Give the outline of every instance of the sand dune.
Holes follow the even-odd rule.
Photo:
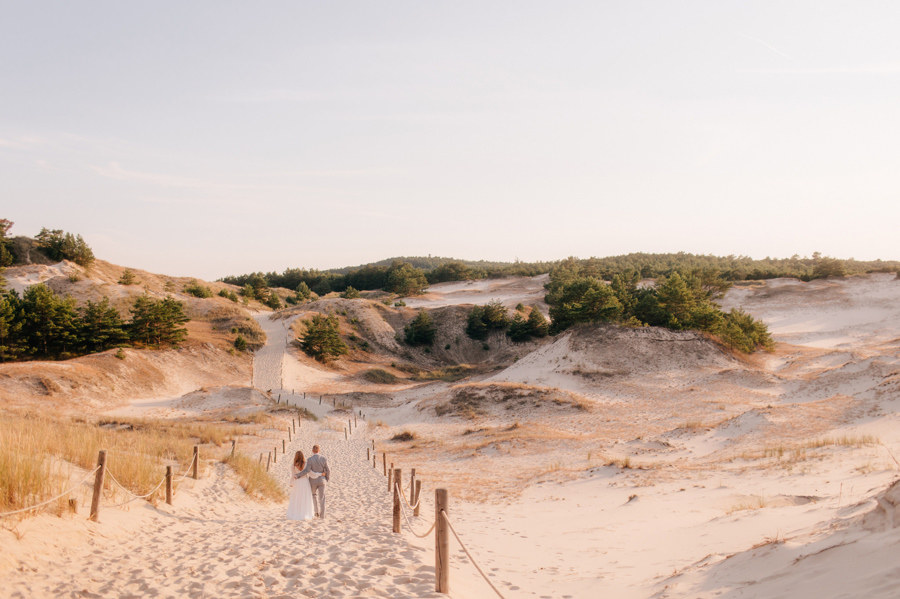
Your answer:
[[[294,448],[321,442],[336,474],[329,488],[329,519],[305,523],[287,523],[283,506],[248,501],[223,465],[210,461],[205,477],[180,493],[174,507],[133,506],[130,511],[108,510],[98,526],[75,519],[37,518],[21,524],[22,541],[3,530],[2,552],[18,566],[6,570],[0,596],[287,596],[390,597],[433,596],[433,539],[391,534],[386,480],[364,457],[370,438],[400,467],[416,467],[426,486],[425,507],[416,530],[430,526],[431,493],[438,486],[450,488],[454,525],[505,597],[877,597],[895,597],[900,587],[898,491],[892,486],[900,470],[900,368],[897,356],[900,320],[900,285],[891,274],[812,282],[776,281],[731,291],[722,302],[726,308],[741,306],[770,324],[779,348],[773,353],[739,357],[692,333],[590,327],[562,335],[500,370],[465,381],[379,387],[364,383],[340,368],[325,368],[285,351],[289,323],[258,315],[270,343],[256,355],[254,379],[262,403],[268,390],[315,412],[322,420],[305,426]],[[436,306],[486,297],[514,303],[537,295],[540,281],[469,289],[459,284],[434,287],[423,305]],[[171,415],[241,406],[238,389],[225,387],[130,406]],[[478,599],[495,596],[453,542],[452,596]],[[348,414],[316,399],[320,394],[339,394],[367,419],[348,442],[342,436]],[[412,442],[390,441],[401,430],[415,433]],[[45,539],[51,527],[61,531],[58,544]],[[285,481],[287,463],[280,461],[274,472]]]

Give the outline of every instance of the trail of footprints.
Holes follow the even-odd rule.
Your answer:
[[[34,572],[19,572],[0,593],[10,597],[197,597],[384,597],[389,598],[442,597],[434,592],[434,569],[423,552],[390,532],[390,505],[384,478],[365,461],[365,443],[361,440],[338,440],[320,440],[333,472],[327,491],[327,519],[293,523],[285,519],[286,505],[261,504],[241,499],[223,464],[215,464],[208,476],[215,477],[213,483],[203,488],[199,507],[173,516],[161,513],[152,529],[135,530],[129,538],[113,543],[99,537],[59,558],[58,564],[49,560]],[[274,466],[274,477],[288,481],[288,459]],[[81,563],[81,570],[75,575],[69,563]],[[295,439],[294,447],[307,450],[306,443]]]

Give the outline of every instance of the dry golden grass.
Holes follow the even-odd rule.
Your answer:
[[[164,477],[166,466],[172,466],[179,475],[191,465],[194,445],[219,445],[242,434],[242,428],[233,425],[223,426],[212,423],[180,423],[139,420],[97,423],[65,421],[38,415],[7,413],[0,420],[0,510],[11,511],[37,504],[65,490],[70,478],[68,472],[73,466],[89,472],[95,467],[100,449],[107,450],[107,471],[125,488],[137,495],[149,494]],[[115,494],[121,492],[108,476],[105,489]]]
[[[227,455],[222,461],[233,469],[238,476],[240,485],[248,495],[257,499],[277,501],[282,501],[287,497],[281,487],[259,462],[239,452],[232,455]]]

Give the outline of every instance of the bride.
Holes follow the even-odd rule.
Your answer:
[[[306,464],[306,460],[302,451],[296,451],[292,467],[291,489],[287,513],[287,518],[293,520],[309,520],[313,519],[315,515],[312,495],[309,481],[306,476],[299,478],[294,477],[303,470]],[[319,476],[314,473],[309,473],[309,476]]]

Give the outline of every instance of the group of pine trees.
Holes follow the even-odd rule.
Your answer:
[[[183,304],[171,298],[156,299],[146,295],[138,296],[130,310],[131,320],[127,323],[106,297],[97,302],[89,301],[79,307],[72,297],[59,297],[43,283],[27,287],[21,297],[15,290],[0,294],[0,361],[39,359],[64,359],[103,351],[124,345],[154,347],[176,346],[186,338],[187,331],[184,325],[189,319],[185,314]]]
[[[514,316],[510,318],[507,310],[498,299],[481,306],[476,306],[471,309],[467,317],[467,325],[465,331],[470,338],[484,341],[492,331],[505,331],[512,341],[519,342],[528,340],[534,337],[546,337],[549,332],[549,323],[537,307],[532,306],[525,317],[525,307],[520,303],[516,308]]]
[[[95,259],[93,252],[81,235],[75,235],[58,229],[52,230],[43,227],[35,239],[38,248],[47,258],[58,261],[69,260],[85,267],[91,266]],[[14,223],[7,219],[0,219],[0,268],[15,264],[20,258],[16,256],[9,233]]]
[[[654,286],[640,286],[641,273],[634,271],[614,275],[610,284],[594,276],[586,276],[574,268],[553,272],[547,286],[551,320],[550,333],[556,334],[578,323],[611,322],[634,326],[656,326],[679,330],[699,330],[718,336],[729,346],[745,352],[773,348],[773,341],[765,324],[740,310],[734,309],[724,313],[713,300],[722,297],[732,284],[717,277],[714,271],[699,271],[683,275],[677,272],[657,278]]]

